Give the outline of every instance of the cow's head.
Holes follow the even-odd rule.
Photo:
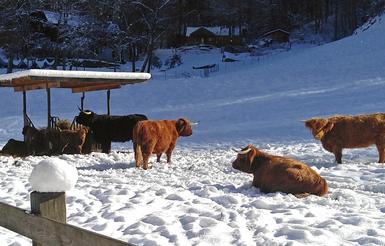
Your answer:
[[[261,152],[256,148],[253,145],[249,144],[249,145],[239,151],[235,150],[238,154],[236,159],[233,161],[232,166],[235,169],[248,173],[253,173],[256,169],[258,164],[255,160],[255,158],[259,156]]]
[[[176,121],[176,129],[180,137],[181,136],[191,136],[192,134],[192,126],[191,122],[184,118],[181,118]]]
[[[76,122],[85,126],[89,126],[90,127],[94,118],[95,113],[91,111],[87,110],[83,111],[84,110],[79,109],[80,111],[78,116],[76,116]]]
[[[317,118],[313,118],[305,121],[305,126],[310,129],[315,139],[320,140],[324,137],[324,135],[332,129],[334,125],[334,123],[328,119]]]
[[[38,140],[43,136],[40,135],[42,135],[40,131],[34,127],[32,126],[28,126],[28,125],[23,127],[22,133],[25,137],[25,141],[29,147],[30,146],[33,144],[36,144]]]
[[[43,131],[45,130],[39,130],[32,126],[24,126],[22,132],[22,133],[25,137],[25,142],[29,152],[33,154],[36,152],[44,149],[45,139],[45,137]]]

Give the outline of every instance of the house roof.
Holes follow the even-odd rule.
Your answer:
[[[201,26],[199,27],[187,27],[186,33],[186,37],[190,37],[192,33],[193,33],[198,30],[203,28],[212,33],[216,36],[229,36],[230,34],[230,29],[227,27],[222,26],[218,26],[210,27]],[[239,36],[240,34],[239,27],[234,27],[233,30],[232,34],[236,36]]]
[[[280,32],[284,33],[288,35],[290,35],[290,32],[286,31],[282,29],[276,29],[272,30],[262,35],[262,37],[267,36],[271,34],[276,32]]]
[[[86,71],[49,70],[40,69],[33,69],[29,70],[21,71],[9,74],[0,75],[0,87],[13,87],[15,91],[24,91],[51,88],[71,88],[73,93],[89,91],[103,90],[120,88],[123,85],[144,82],[152,77],[149,73],[114,72]]]

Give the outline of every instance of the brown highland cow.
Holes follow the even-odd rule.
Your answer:
[[[136,167],[140,167],[143,161],[143,169],[148,169],[148,161],[151,154],[157,154],[157,162],[160,162],[161,154],[166,153],[167,157],[167,162],[171,163],[171,154],[176,145],[177,138],[180,136],[188,136],[192,135],[192,124],[186,119],[182,118],[177,120],[168,120],[152,121],[148,120],[140,121],[136,124],[133,130],[133,145],[135,153],[135,157]]]
[[[293,194],[298,197],[304,197],[313,194],[319,196],[324,196],[328,191],[327,181],[306,164],[294,159],[278,156],[270,155],[259,150],[252,145],[249,145],[240,151],[236,151],[238,154],[236,159],[232,164],[233,168],[248,173],[253,174],[254,178],[253,179],[252,185],[258,188],[264,193],[275,192],[281,192]]]
[[[305,126],[310,129],[315,139],[320,140],[324,148],[335,155],[335,161],[338,163],[342,163],[342,152],[343,148],[362,148],[375,144],[379,153],[379,162],[384,164],[385,156],[385,114],[378,113],[376,114],[349,116],[341,116],[339,115],[327,118],[313,118],[305,121]]]

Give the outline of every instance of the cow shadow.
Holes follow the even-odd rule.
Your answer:
[[[96,164],[91,166],[83,167],[79,167],[76,169],[81,170],[88,170],[103,171],[108,170],[127,169],[135,167],[135,163],[133,162],[129,163],[116,163],[110,164],[112,163],[106,163]]]
[[[329,161],[328,163],[328,161],[316,162],[318,161],[310,162],[306,162],[307,165],[311,167],[312,166],[316,167],[317,169],[326,168],[330,168],[334,167],[339,164],[337,163],[333,160]]]

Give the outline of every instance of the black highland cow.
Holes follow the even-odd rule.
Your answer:
[[[109,153],[111,149],[111,142],[124,142],[132,140],[133,132],[134,127],[138,121],[147,120],[147,116],[140,114],[134,114],[123,116],[99,115],[93,112],[88,110],[84,111],[81,110],[79,114],[76,118],[76,122],[85,126],[89,127],[93,137],[93,140],[101,144],[103,153]]]

